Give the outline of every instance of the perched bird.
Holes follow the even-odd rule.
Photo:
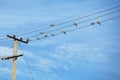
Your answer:
[[[40,34],[44,34],[44,32],[40,32]]]
[[[75,25],[77,27],[79,25],[75,22],[72,24]]]
[[[64,30],[62,30],[62,34],[63,32],[66,36],[66,31]]]
[[[5,60],[5,58],[0,58],[0,60]]]
[[[49,25],[53,27],[56,25],[54,24]]]
[[[55,36],[56,35],[52,33],[51,36]]]
[[[92,21],[91,25],[95,25],[94,21],[93,23]]]
[[[43,36],[46,38],[49,36],[47,35]]]
[[[100,21],[96,21],[97,24],[101,25]]]
[[[38,37],[35,39],[40,40],[40,38]]]
[[[32,41],[28,38],[26,39],[27,43],[30,41]]]
[[[22,38],[20,38],[20,41],[22,41]]]

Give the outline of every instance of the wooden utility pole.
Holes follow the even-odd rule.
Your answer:
[[[21,56],[24,56],[22,55],[17,55],[18,49],[18,43],[21,42],[26,43],[26,45],[29,41],[29,39],[28,39],[25,41],[23,41],[21,37],[20,39],[16,38],[16,36],[15,35],[11,36],[7,35],[7,37],[13,39],[14,41],[14,45],[13,56],[12,57],[8,57],[8,58],[12,58],[13,59],[12,70],[12,80],[16,80],[16,70],[17,58]]]
[[[13,58],[12,71],[12,80],[16,80],[16,69],[17,57],[15,58]],[[18,40],[14,40],[14,47],[13,56],[16,56],[17,55],[18,47]]]

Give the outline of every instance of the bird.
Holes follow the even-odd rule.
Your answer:
[[[55,36],[56,35],[52,33],[51,36]]]
[[[96,21],[97,24],[101,25],[100,21]]]
[[[40,34],[44,34],[44,32],[40,32]]]
[[[40,38],[38,37],[35,39],[40,40]]]
[[[2,60],[6,59],[4,58],[0,58]]]
[[[66,31],[64,30],[62,30],[62,34],[63,32],[66,36]]]
[[[49,36],[47,35],[43,36],[46,38]]]
[[[77,27],[79,25],[75,22],[72,24],[75,25]]]
[[[91,25],[95,25],[94,21],[93,23],[92,21]]]
[[[31,41],[28,37],[26,40],[27,44],[30,40]]]
[[[56,25],[54,24],[49,25],[53,27]]]

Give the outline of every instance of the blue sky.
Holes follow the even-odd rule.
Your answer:
[[[119,35],[120,29],[120,18],[119,18],[112,20],[104,23],[103,22],[101,26],[98,25],[92,26],[71,32],[66,35],[62,34],[57,36],[44,39],[43,39],[39,41],[32,41],[28,44],[23,44],[21,43],[24,51],[24,55],[26,58],[30,66],[33,75],[35,80],[120,80],[120,47],[119,43],[120,39]],[[15,34],[19,34],[17,35],[41,28],[47,27],[52,23],[58,23],[74,19],[88,14],[99,10],[110,8],[116,6],[120,4],[120,0],[0,0],[0,57],[7,56],[9,56],[13,54],[13,44],[8,42],[13,42],[13,41],[9,39],[1,40],[2,38],[6,38],[7,33],[11,35]],[[24,57],[22,57],[18,59],[17,64],[17,80],[32,80],[32,78],[26,64]],[[11,74],[12,66],[12,60],[7,60],[9,61],[0,61],[0,80],[11,80],[11,78],[12,72]],[[114,14],[110,15],[98,19],[98,20],[102,20],[117,16],[120,16],[119,12]],[[33,35],[38,35],[39,31],[31,34],[20,37],[26,38]],[[103,15],[101,14],[97,14],[99,15],[94,15],[78,21],[82,21],[96,16]],[[96,19],[92,20],[78,26],[82,26],[88,24],[89,24],[93,21],[96,21]],[[18,54],[19,54],[23,53],[19,44],[19,49]],[[108,12],[119,10],[120,8],[117,8],[117,9],[109,11]],[[62,26],[66,26],[73,23],[69,23],[64,25]],[[35,39],[35,37],[30,37],[30,39]],[[67,28],[70,29],[75,28],[73,27],[71,28]],[[59,31],[61,30],[57,31],[55,32],[61,32]],[[6,42],[9,44],[4,43]],[[40,36],[35,36],[38,37]]]

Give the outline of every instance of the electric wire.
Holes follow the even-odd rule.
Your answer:
[[[108,9],[101,10],[104,12],[105,10],[111,10],[111,9],[114,9],[120,7],[120,6],[113,7]],[[85,17],[90,16],[90,14],[82,17],[81,18]],[[40,31],[41,29],[36,31]],[[97,13],[102,11],[99,11]],[[32,32],[28,33],[29,34]],[[93,13],[94,15],[95,13]],[[50,30],[49,32],[51,32]],[[46,27],[45,28],[47,29]],[[52,30],[55,31],[55,30]],[[91,14],[91,15],[93,15]],[[78,18],[77,18],[78,19]],[[80,19],[80,18],[79,19]],[[74,19],[75,20],[75,19]],[[56,29],[57,30],[57,29]],[[32,33],[33,33],[33,32]]]
[[[29,64],[25,56],[26,55],[23,56],[27,66],[29,71],[32,78],[32,80],[36,80],[35,79],[32,72]],[[19,43],[23,54],[24,54],[24,53],[21,43]]]
[[[120,5],[118,6],[111,8],[103,10],[93,13],[87,15],[82,17],[71,20],[64,22],[56,24],[57,25],[62,25],[66,23],[72,22],[77,20],[82,19],[86,17],[88,17],[94,15],[99,14],[103,12],[108,11],[113,9],[118,8],[120,7]]]
[[[77,28],[65,31],[68,32],[66,33],[78,30],[84,28],[91,26],[94,26],[90,24],[89,24],[78,28]],[[102,23],[115,19],[120,17],[120,16],[115,16],[117,17],[108,18],[110,19],[101,20],[101,24]],[[60,32],[55,35],[57,35],[64,34]],[[43,37],[39,38],[41,39],[45,39],[44,35]],[[30,40],[32,41],[36,41],[36,39],[32,39],[34,40]],[[53,36],[49,36],[47,37],[51,37]]]
[[[77,19],[81,19],[88,16],[93,15],[97,13],[100,13],[102,11],[97,11],[99,12],[95,12],[82,17],[71,20],[60,23],[56,24],[59,25],[61,25],[66,23]],[[19,36],[21,36],[29,34],[33,32],[37,32],[35,31],[37,30],[28,32],[18,35]],[[103,11],[109,10],[112,9],[119,7],[120,7],[120,5],[110,8],[102,10]],[[77,15],[78,15],[80,14],[76,14],[65,18],[63,19],[68,19]],[[120,0],[115,1],[117,0],[114,1],[108,4],[113,4],[119,1]],[[39,30],[43,30],[51,27],[47,27],[43,28],[39,29]],[[0,39],[0,40],[4,40],[8,38],[2,38],[4,39]],[[45,26],[45,25],[46,24],[42,25]],[[56,19],[56,21],[57,21],[57,20]]]
[[[56,22],[64,19],[68,19],[77,15],[80,15],[80,13],[78,14],[76,14],[66,17],[65,18],[53,21],[54,22]],[[118,0],[113,0],[112,2],[108,2],[109,5],[108,6],[111,5],[112,5],[116,3],[120,1]],[[47,24],[42,24],[44,25],[40,25],[42,26],[49,25]],[[107,6],[107,5],[106,3],[104,6]],[[59,24],[59,23],[58,22],[58,24]],[[38,25],[38,27],[39,27],[39,26]]]
[[[100,14],[100,13],[104,12],[115,9],[120,7],[120,5],[110,8],[101,10],[87,15],[74,19],[64,22],[56,24],[56,26],[59,25],[63,25],[63,24],[71,22],[77,20],[85,18],[96,14]],[[51,26],[47,26],[49,27],[46,27],[35,30],[28,32],[27,32],[16,36],[21,36],[30,34],[36,32],[37,32],[41,30],[45,30],[51,28]]]
[[[77,22],[78,25],[86,22],[89,21],[99,18],[113,14],[115,14],[119,12],[120,12],[120,10],[116,10],[116,11],[108,13],[95,17],[88,19],[83,21]],[[45,34],[52,32],[65,28],[68,28],[74,26],[72,25],[67,25],[69,26],[64,26],[56,29],[45,32],[43,33],[47,33]],[[33,35],[31,36],[26,36],[29,37],[35,37],[40,35]]]
[[[101,15],[97,17],[94,18],[97,18],[103,16],[110,14],[119,12],[120,10],[116,10],[118,11],[108,13],[106,14]],[[67,27],[69,27],[74,26],[72,25],[68,26]],[[66,28],[66,26],[64,27],[58,29]],[[31,37],[37,37],[35,35]],[[94,19],[93,17],[92,19]],[[80,23],[79,21],[78,23]],[[58,30],[57,28],[56,30]],[[89,20],[89,19],[88,18],[88,20]],[[87,20],[86,19],[86,21],[87,21]],[[54,31],[55,31],[55,30],[54,29]],[[50,31],[49,30],[49,32],[50,32]],[[40,37],[40,39],[41,39],[41,38]]]
[[[56,26],[59,25],[63,25],[63,24],[71,22],[77,20],[82,19],[86,17],[93,16],[91,15],[99,14],[103,12],[108,11],[113,9],[118,8],[120,7],[120,5],[110,8],[98,11],[84,16],[79,18],[74,19],[64,22],[56,24]],[[21,36],[29,34],[35,32],[42,30],[45,30],[51,28],[50,26],[48,27],[46,27],[32,31],[19,35],[17,36]]]

